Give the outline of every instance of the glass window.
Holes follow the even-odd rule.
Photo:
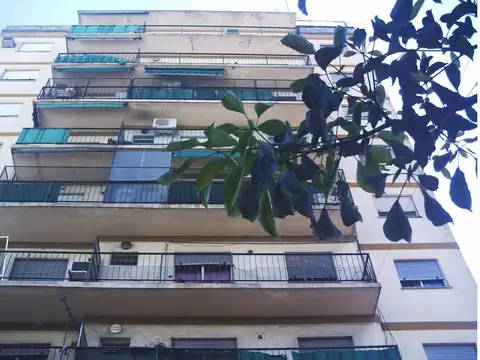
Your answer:
[[[137,266],[138,262],[138,253],[126,252],[117,253],[119,252],[115,253],[112,253],[111,256],[110,261],[110,265],[114,265],[133,266]]]
[[[289,281],[299,282],[300,281],[337,281],[337,274],[332,254],[285,254],[288,273]]]
[[[438,264],[437,260],[396,260],[394,262],[401,284],[403,288],[429,288],[433,287],[437,288],[446,286],[446,282]]]
[[[0,79],[0,80],[5,81],[33,81],[37,78],[40,71],[38,70],[5,70],[2,75]]]
[[[11,280],[65,280],[68,263],[68,259],[63,260],[61,259],[56,260],[42,259],[15,259],[10,275]]]
[[[477,349],[476,344],[433,344],[431,345],[423,345],[428,360],[477,360]]]
[[[22,43],[18,49],[17,51],[24,52],[51,52],[53,47],[53,43]]]
[[[18,117],[19,114],[23,104],[21,103],[0,103],[0,117]]]
[[[397,195],[385,195],[380,198],[375,198],[375,201],[378,213],[378,216],[382,217],[386,217],[391,208],[398,197]],[[418,217],[419,215],[412,197],[411,195],[401,195],[399,199],[400,204],[405,213],[406,217]]]
[[[215,254],[175,254],[175,280],[178,282],[230,282],[232,279],[232,256],[228,253],[219,253]]]
[[[317,338],[298,338],[298,344],[300,349],[311,349],[332,348],[350,348],[354,346],[352,337],[319,337]]]

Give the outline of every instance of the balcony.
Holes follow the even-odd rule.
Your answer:
[[[171,50],[177,52],[222,52],[226,53],[245,52],[252,52],[271,54],[282,52],[295,53],[283,45],[278,41],[288,33],[296,33],[296,27],[250,26],[174,25],[148,25],[76,25],[71,27],[66,37],[67,47],[70,52],[87,52],[108,51],[112,52],[127,51],[134,52],[139,49],[144,52],[155,52],[163,48],[162,44],[168,43]]]
[[[34,234],[44,233],[47,238],[58,237],[63,241],[74,241],[79,238],[92,237],[98,234],[125,235],[134,231],[133,235],[154,236],[159,234],[177,236],[205,235],[228,236],[265,236],[258,224],[252,224],[240,219],[227,217],[223,208],[223,182],[214,183],[210,196],[211,209],[205,210],[200,204],[193,181],[182,181],[169,186],[162,186],[154,181],[169,168],[72,167],[36,166],[5,167],[1,177],[0,190],[1,212],[6,212],[0,223],[4,223],[4,230],[11,235],[16,234],[21,238],[35,238]],[[293,216],[280,222],[280,233],[285,236],[311,236],[308,220],[300,216]],[[339,215],[338,200],[334,193],[326,201],[337,224],[346,234],[350,236],[352,229],[343,227]],[[52,226],[57,227],[59,223],[63,223],[71,234],[66,240],[61,232],[52,233]],[[325,203],[325,199],[312,190],[312,201],[319,209]],[[32,219],[29,228],[18,225],[25,217]],[[80,221],[76,221],[79,216],[90,224],[86,229]],[[194,227],[185,227],[185,223],[197,224]],[[215,223],[222,223],[223,227],[214,227]],[[40,218],[35,214],[39,211],[43,214]]]
[[[308,360],[327,359],[350,360],[358,359],[379,360],[402,360],[397,345],[363,346],[336,348],[263,348],[239,349],[192,349],[149,347],[133,347],[116,349],[95,347],[53,347],[10,345],[1,345],[0,354],[6,354],[15,357],[28,359],[28,356],[36,356],[35,359],[64,360],[109,360],[113,358],[125,360],[247,360],[255,359],[260,360]]]
[[[123,118],[128,119],[129,124],[145,126],[145,121],[151,122],[153,118],[172,118],[177,120],[177,125],[181,127],[202,127],[210,125],[214,119],[219,124],[230,121],[244,128],[246,119],[241,115],[228,112],[221,104],[221,100],[228,91],[233,92],[244,101],[247,114],[255,118],[253,107],[256,102],[271,102],[275,104],[262,119],[274,118],[282,120],[289,120],[293,126],[298,126],[305,116],[306,108],[301,100],[301,96],[292,92],[290,88],[291,80],[251,80],[184,77],[174,80],[168,76],[154,78],[116,79],[100,78],[93,79],[65,78],[50,79],[42,89],[35,103],[37,111],[34,123],[40,127],[54,127],[119,128]]]
[[[28,241],[46,239],[63,242],[81,242],[86,238],[93,238],[98,234],[106,234],[114,236],[134,235],[141,236],[231,236],[267,236],[259,225],[239,218],[228,217],[223,207],[223,181],[218,181],[212,186],[209,209],[204,209],[198,198],[193,181],[184,180],[167,187],[156,183],[156,179],[170,168],[138,167],[110,167],[26,166],[6,167],[0,178],[0,226],[4,232],[19,241]],[[311,188],[312,201],[315,213],[319,215],[321,207],[326,204],[334,222],[347,237],[352,234],[353,228],[344,226],[340,218],[339,201],[335,191],[326,199]],[[279,221],[280,236],[313,239],[308,219],[300,215],[295,215]],[[194,176],[195,168],[184,176]],[[29,219],[29,227],[23,226],[25,219]],[[338,175],[343,178],[343,171]]]
[[[66,296],[78,319],[99,316],[112,319],[117,316],[132,317],[223,317],[358,316],[374,315],[380,290],[369,255],[356,253],[222,253],[144,253],[130,252],[104,253],[96,246],[92,252],[6,251],[3,257],[0,306],[4,309],[0,315],[0,322],[23,322],[61,321],[66,316],[58,301],[59,296]],[[24,294],[35,295],[35,304],[31,304],[30,297]],[[105,300],[107,288],[109,301]]]
[[[313,67],[307,55],[295,55],[275,54],[267,55],[263,53],[255,54],[184,53],[60,53],[55,60],[52,67],[56,72],[56,78],[65,73],[71,75],[77,73],[83,74],[88,73],[132,72],[134,77],[164,74],[172,76],[178,75],[195,74],[199,76],[223,76],[227,78],[254,79],[266,76],[276,79],[290,79],[302,78],[313,72]]]

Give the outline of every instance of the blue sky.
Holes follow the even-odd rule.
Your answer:
[[[237,1],[199,0],[62,0],[0,0],[0,4],[7,4],[0,12],[0,29],[6,25],[69,25],[77,23],[77,10],[219,10],[242,11],[296,11],[296,0],[243,0]],[[343,21],[353,24],[368,24],[375,14],[386,20],[395,0],[306,0],[310,15],[306,18],[300,15],[301,19],[329,21]],[[480,264],[477,259],[478,248],[476,239],[478,235],[474,214],[457,208],[451,203],[448,194],[448,183],[440,174],[441,185],[440,190],[435,193],[439,200],[451,214],[455,223],[451,228],[476,279],[480,279]],[[479,198],[478,183],[475,175],[473,162],[460,158],[460,165],[466,174],[474,200],[474,208]],[[473,71],[474,65],[462,63],[463,72],[461,93],[465,95],[470,91],[477,77]],[[401,106],[398,95],[395,91],[389,91],[389,95],[396,106]],[[451,170],[452,174],[457,164],[453,164]],[[433,3],[427,0],[427,8]],[[443,3],[448,3],[452,0],[448,0]]]

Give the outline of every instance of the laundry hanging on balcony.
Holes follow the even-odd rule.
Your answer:
[[[220,76],[224,76],[224,69],[214,68],[184,68],[152,67],[145,67],[145,73],[151,75],[177,76],[203,76],[211,77]]]

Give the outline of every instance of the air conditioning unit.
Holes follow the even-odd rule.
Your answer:
[[[176,119],[168,118],[155,118],[154,117],[152,126],[155,130],[156,128],[155,133],[165,135],[170,134],[174,134],[176,131],[177,121]]]
[[[79,281],[81,282],[86,280],[90,266],[90,261],[87,261],[83,262],[73,262],[71,270],[69,270],[69,281]]]
[[[2,39],[2,47],[5,48],[15,48],[16,46],[16,45],[15,41],[13,37],[5,37],[3,38]]]

